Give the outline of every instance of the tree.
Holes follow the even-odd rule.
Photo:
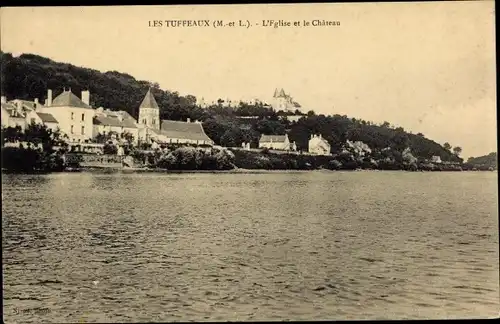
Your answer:
[[[61,154],[68,150],[62,134],[58,129],[54,131],[44,125],[32,123],[25,128],[24,132],[18,128],[9,128],[2,129],[2,140],[10,140],[27,142],[27,149],[23,146],[15,147],[6,147],[2,148],[2,157],[3,167],[10,170],[23,171],[43,170],[48,171],[60,171],[64,169],[64,162]]]
[[[116,145],[109,143],[105,143],[103,149],[103,153],[105,154],[112,155],[116,155],[118,151],[118,147]]]
[[[126,132],[121,133],[121,139],[123,139],[130,145],[132,145],[134,141],[134,136],[130,132],[124,131]]]
[[[450,151],[452,147],[448,142],[447,142],[443,144],[443,148],[448,151]]]
[[[454,154],[458,156],[459,156],[462,151],[462,148],[458,146],[456,147],[454,147],[453,150]]]
[[[1,135],[2,141],[2,146],[3,146],[5,142],[13,143],[16,142],[21,141],[24,136],[24,135],[20,126],[12,127],[8,126],[10,127],[2,127]]]

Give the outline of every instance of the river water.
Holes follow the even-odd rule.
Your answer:
[[[497,182],[497,172],[446,172],[424,173],[392,172],[271,172],[259,174],[182,174],[68,173],[45,175],[2,175],[2,225],[4,318],[6,323],[53,322],[120,322],[233,320],[237,321],[290,320],[467,318],[495,317],[499,315],[499,261]]]

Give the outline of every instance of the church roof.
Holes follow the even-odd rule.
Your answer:
[[[287,135],[261,135],[259,142],[269,142],[278,143],[282,143],[286,141]]]
[[[200,140],[209,142],[213,142],[206,134],[201,123],[186,122],[180,121],[162,120],[160,130],[160,134],[169,138],[183,139],[192,140]]]
[[[286,97],[286,95],[283,88],[280,90],[280,91],[278,96],[281,97]]]
[[[83,102],[83,101],[70,91],[64,91],[52,101],[52,105],[50,106],[59,106],[70,107],[85,108],[89,109],[91,107]]]
[[[148,91],[145,96],[139,108],[154,108],[159,109],[159,107],[152,93],[151,94],[151,89],[148,89]]]
[[[278,93],[279,94],[277,87],[274,92],[273,98],[274,97],[278,97]]]

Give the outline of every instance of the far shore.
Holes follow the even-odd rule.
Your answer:
[[[486,172],[482,170],[473,170],[455,171],[451,170],[445,171],[427,171],[421,170],[417,171],[399,170],[379,170],[377,169],[339,170],[319,169],[303,170],[283,169],[279,170],[257,169],[240,169],[240,168],[228,170],[170,170],[158,168],[128,168],[112,166],[84,166],[86,167],[70,168],[59,173],[83,172],[88,173],[158,173],[181,174],[198,174],[202,173],[215,174],[262,174],[285,173],[308,173],[312,172],[316,173],[349,172],[401,172],[416,173],[423,172],[427,173],[438,172]],[[35,172],[31,174],[47,174],[50,172]],[[2,169],[2,173],[15,173]],[[488,171],[491,172],[495,172],[498,170]]]

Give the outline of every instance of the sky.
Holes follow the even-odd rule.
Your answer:
[[[496,74],[494,26],[494,1],[460,2],[313,4],[276,4],[177,6],[0,8],[1,50],[15,54],[32,53],[48,57],[54,60],[104,71],[117,71],[127,73],[139,80],[158,82],[163,89],[194,95],[207,101],[225,97],[233,100],[257,98],[270,102],[275,88],[282,88],[307,110],[313,110],[318,113],[345,115],[378,123],[387,121],[414,133],[419,132],[441,144],[448,142],[463,149],[462,157],[485,155],[496,150]],[[150,27],[152,20],[209,20],[210,27]],[[315,20],[338,21],[340,26],[303,26],[303,22]],[[224,24],[243,22],[253,24],[249,28],[235,26],[213,27],[214,20],[223,20]],[[264,26],[263,20],[290,22],[291,26],[275,27]],[[293,26],[297,20],[301,26]]]

